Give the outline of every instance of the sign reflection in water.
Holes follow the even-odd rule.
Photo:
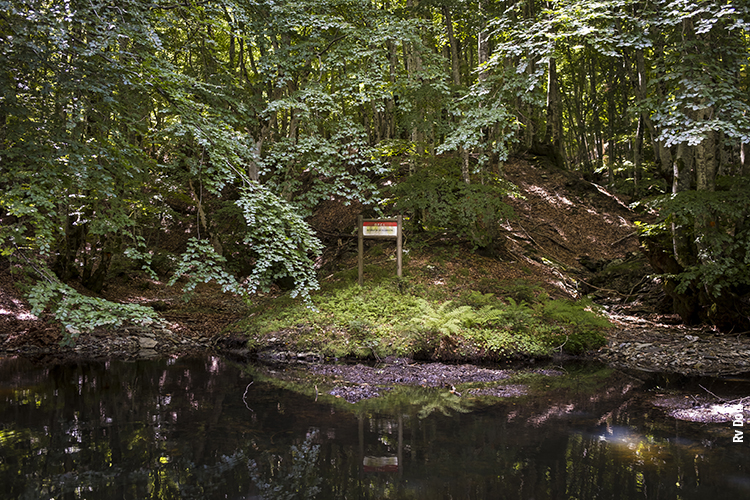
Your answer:
[[[590,372],[567,375],[581,378],[545,394],[490,402],[466,397],[441,406],[433,401],[449,400],[439,389],[420,397],[393,398],[391,407],[367,400],[355,405],[289,390],[290,382],[274,382],[263,369],[244,366],[215,357],[124,362],[106,361],[37,365],[21,359],[0,359],[0,479],[7,498],[417,498],[502,498],[513,499],[606,498],[744,498],[750,490],[750,454],[744,444],[733,446],[728,424],[700,425],[673,420],[648,403],[647,387],[618,372]]]

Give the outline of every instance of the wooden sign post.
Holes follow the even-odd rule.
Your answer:
[[[402,217],[400,214],[397,218],[389,219],[363,219],[361,215],[358,218],[358,280],[360,287],[363,283],[363,271],[364,267],[363,258],[363,238],[391,239],[395,238],[397,241],[397,276],[401,278],[402,274]]]

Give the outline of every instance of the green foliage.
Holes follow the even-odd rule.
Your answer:
[[[209,241],[190,238],[187,249],[183,254],[173,276],[168,283],[171,287],[181,278],[186,278],[187,282],[182,287],[187,299],[198,283],[206,283],[214,281],[221,285],[223,291],[240,294],[243,292],[235,278],[224,270],[223,265],[227,260],[216,253]]]
[[[390,201],[398,212],[412,214],[410,221],[417,231],[421,229],[448,231],[462,238],[466,238],[478,247],[488,247],[497,239],[497,224],[513,216],[512,208],[501,200],[512,190],[508,184],[494,177],[484,184],[467,184],[461,179],[459,165],[455,162],[448,162],[436,160],[400,180],[390,191]]]
[[[72,345],[81,332],[89,332],[98,327],[118,327],[127,322],[144,326],[154,325],[159,322],[158,316],[152,308],[134,304],[121,304],[94,297],[84,296],[67,285],[57,282],[40,281],[33,287],[28,295],[29,302],[32,306],[32,314],[41,317],[44,312],[50,312],[56,321],[60,321],[64,329],[63,345]]]
[[[418,329],[422,329],[431,332],[435,332],[447,336],[459,334],[466,325],[472,323],[475,315],[473,310],[468,306],[462,306],[454,308],[450,300],[441,304],[436,308],[426,302],[422,302],[422,314],[413,320],[413,325]]]
[[[742,143],[750,142],[750,104],[746,87],[746,77],[736,71],[735,64],[746,64],[748,57],[748,44],[747,33],[750,28],[750,6],[744,3],[729,6],[718,3],[702,3],[662,0],[654,10],[649,13],[654,27],[667,33],[682,33],[679,39],[675,37],[677,48],[666,55],[658,84],[670,89],[659,102],[648,102],[654,111],[653,119],[661,131],[659,139],[669,146],[685,143],[692,146],[702,143],[710,132],[719,132]],[[710,118],[704,117],[702,110],[710,110]]]
[[[747,223],[747,218],[750,213],[750,178],[745,177],[719,178],[716,191],[685,191],[672,195],[665,195],[651,200],[646,206],[660,210],[660,220],[654,224],[640,224],[639,229],[644,236],[670,232],[673,226],[679,229],[686,238],[695,242],[694,255],[684,255],[680,256],[687,264],[680,273],[664,277],[675,279],[678,283],[677,292],[683,292],[692,284],[699,283],[712,297],[720,297],[723,292],[740,290],[750,286],[750,227]]]
[[[378,158],[378,151],[367,145],[367,137],[357,124],[349,123],[341,123],[339,129],[329,138],[314,135],[300,138],[295,141],[281,140],[271,146],[262,160],[263,172],[267,187],[276,192],[287,193],[302,217],[311,215],[315,207],[321,202],[335,196],[345,200],[347,204],[354,202],[369,204],[377,202],[378,187],[371,181],[374,175],[383,173],[384,169]]]
[[[508,157],[510,145],[514,140],[517,127],[516,118],[508,109],[503,98],[492,103],[487,97],[487,89],[482,85],[477,85],[469,94],[455,104],[454,114],[458,119],[458,123],[447,135],[445,140],[437,149],[437,153],[443,153],[449,151],[459,151],[460,149],[480,151],[479,164],[484,166],[489,160],[489,154],[494,154],[501,161],[505,161]],[[499,137],[495,137],[493,141],[486,141],[486,132],[491,129],[497,130]]]
[[[510,283],[500,284],[500,290],[504,296],[511,298],[517,302],[524,302],[530,304],[539,301],[543,301],[549,298],[540,285],[529,282],[523,279],[518,279]]]
[[[159,232],[182,216],[171,207],[189,205],[184,211],[196,214],[192,238],[174,279],[189,274],[187,291],[200,281],[217,280],[228,292],[267,290],[272,281],[288,276],[296,282],[293,295],[305,298],[316,285],[312,263],[320,245],[301,218],[301,212],[273,190],[284,187],[269,177],[265,187],[250,179],[263,168],[260,147],[262,139],[257,103],[246,97],[254,95],[221,61],[230,32],[225,13],[252,14],[250,5],[182,6],[176,10],[129,0],[116,5],[75,1],[61,5],[35,1],[2,3],[4,15],[0,21],[0,94],[0,163],[0,251],[6,256],[19,250],[47,258],[62,281],[82,276],[83,285],[99,288],[106,277],[111,255],[133,259],[153,278],[150,259],[159,249],[147,248],[145,234]],[[332,168],[347,155],[323,155],[325,149],[341,148],[344,137],[311,139],[298,149],[299,161],[311,162],[317,158],[322,184],[335,186],[332,190],[314,191],[316,200],[337,192],[356,200],[368,188],[365,173],[375,163],[366,156],[345,168]],[[208,203],[204,203],[204,194],[236,201],[249,225],[224,236],[232,247],[244,245],[243,255],[252,254],[255,267],[242,287],[226,270],[237,266],[216,253],[199,235],[216,226]]]
[[[122,251],[124,256],[133,261],[142,263],[141,268],[149,277],[155,280],[158,280],[158,276],[152,266],[154,256],[147,248],[145,240],[142,236],[136,235],[134,238],[134,245]]]
[[[597,347],[601,344],[601,330],[609,325],[607,321],[586,309],[592,307],[590,303],[577,304],[551,300],[543,293],[536,293],[533,307],[523,301],[517,302],[511,296],[503,300],[491,295],[469,290],[454,302],[428,288],[409,286],[386,277],[367,282],[362,288],[355,284],[356,274],[339,273],[336,279],[348,277],[346,282],[326,286],[324,292],[312,294],[313,309],[288,301],[262,304],[240,328],[250,334],[254,345],[261,346],[271,337],[274,344],[282,342],[298,350],[316,350],[327,356],[384,357],[390,355],[431,357],[442,356],[457,359],[474,359],[486,357],[546,356],[567,341],[562,348],[570,352],[578,352]],[[536,288],[525,282],[524,286],[537,292]],[[435,295],[433,301],[425,298]]]
[[[585,300],[574,302],[563,300],[551,300],[538,304],[535,308],[541,316],[554,323],[566,325],[561,331],[551,331],[546,336],[546,340],[550,347],[561,349],[577,354],[599,347],[607,343],[602,331],[612,326],[610,322],[600,313],[590,301]]]
[[[505,356],[512,357],[519,355],[537,357],[538,356],[548,356],[550,352],[549,348],[536,337],[525,332],[519,332],[513,333],[506,330],[484,330],[479,333],[483,338],[488,350],[501,357]]]
[[[292,297],[299,296],[308,301],[310,292],[319,288],[313,265],[313,258],[319,254],[322,246],[298,212],[291,206],[265,187],[257,184],[251,184],[244,189],[237,205],[242,209],[247,225],[244,241],[256,257],[254,269],[245,286],[252,294],[258,290],[268,291],[272,282],[281,278],[288,277],[294,279],[295,287],[291,293]]]
[[[490,306],[497,305],[500,301],[491,293],[484,293],[474,290],[470,290],[462,295],[459,300],[459,303],[470,306],[474,308],[481,308],[485,306]]]
[[[607,328],[611,326],[610,322],[596,310],[596,306],[589,300],[584,300],[573,302],[566,300],[550,300],[542,303],[537,307],[538,311],[544,316],[550,319],[574,325],[578,328],[586,329],[590,328],[595,329],[600,329]]]

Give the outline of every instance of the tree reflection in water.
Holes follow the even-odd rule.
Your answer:
[[[282,498],[529,498],[544,499],[567,498],[741,498],[748,494],[745,472],[750,465],[746,444],[732,444],[732,425],[724,423],[706,425],[677,421],[650,403],[647,386],[619,372],[583,370],[541,384],[553,386],[544,393],[535,388],[526,397],[502,399],[475,397],[467,391],[392,387],[383,398],[351,404],[324,394],[312,380],[307,389],[265,369],[235,364],[218,357],[38,364],[15,358],[0,359],[0,478],[7,498]]]

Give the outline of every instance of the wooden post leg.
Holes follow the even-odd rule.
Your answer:
[[[363,218],[361,214],[358,217],[358,282],[359,286],[363,286]]]
[[[400,279],[402,276],[402,220],[403,216],[399,214],[397,224],[397,275]]]

